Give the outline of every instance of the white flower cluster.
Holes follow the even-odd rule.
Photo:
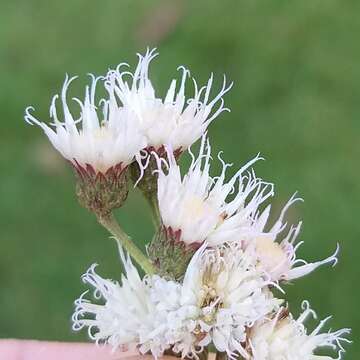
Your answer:
[[[210,178],[209,169],[211,156],[208,141],[203,136],[198,157],[193,157],[188,171],[182,178],[179,166],[171,150],[167,147],[167,160],[158,156],[158,200],[163,227],[178,235],[176,240],[190,246],[196,243],[200,246],[191,259],[182,281],[169,280],[156,276],[146,276],[142,282],[128,259],[126,268],[127,276],[120,286],[91,273],[85,277],[102,295],[105,305],[95,305],[82,298],[78,299],[74,322],[74,329],[89,326],[97,329],[93,338],[109,343],[116,348],[125,343],[134,343],[142,353],[150,352],[157,358],[168,349],[184,357],[197,357],[211,342],[218,351],[226,353],[229,358],[240,358],[258,360],[298,360],[333,359],[329,357],[315,355],[315,351],[320,347],[338,348],[339,360],[344,350],[341,344],[348,329],[320,334],[324,321],[309,335],[302,324],[306,317],[314,312],[307,308],[297,321],[281,307],[282,300],[275,298],[270,289],[279,288],[279,283],[306,275],[324,263],[337,263],[336,252],[325,260],[309,263],[296,258],[296,251],[301,243],[295,243],[301,224],[291,227],[286,232],[285,212],[298,198],[291,198],[270,230],[265,230],[270,212],[270,205],[262,211],[258,208],[273,194],[273,185],[260,180],[249,168],[259,157],[242,167],[227,183],[224,176],[228,165],[223,162],[223,169],[218,177]],[[119,294],[115,299],[110,295],[110,290]],[[129,277],[133,277],[139,285],[133,285]],[[96,283],[88,280],[96,276]],[[91,320],[87,319],[89,314],[95,317]],[[229,194],[233,195],[231,200],[227,200]],[[126,317],[120,319],[118,314]],[[133,339],[128,340],[129,333]]]
[[[87,327],[90,338],[97,343],[108,343],[115,349],[137,348],[142,354],[150,353],[157,359],[166,352],[186,358],[198,358],[204,355],[209,345],[213,345],[220,354],[231,359],[264,360],[315,360],[335,358],[318,354],[318,347],[330,347],[339,360],[344,352],[343,344],[350,329],[321,332],[326,320],[321,321],[314,331],[308,332],[303,324],[308,315],[316,315],[305,301],[302,313],[296,320],[277,296],[286,282],[308,274],[324,263],[336,264],[338,247],[333,255],[321,261],[310,263],[296,257],[296,251],[302,243],[297,241],[301,223],[289,227],[285,220],[286,212],[292,204],[300,199],[293,196],[284,207],[274,225],[269,222],[271,205],[266,205],[274,194],[274,185],[257,177],[251,166],[261,158],[256,156],[227,179],[228,164],[218,155],[222,168],[217,176],[211,176],[211,148],[205,132],[212,120],[225,110],[222,97],[230,89],[225,80],[219,94],[211,98],[212,75],[206,85],[199,89],[194,79],[195,90],[192,98],[185,99],[185,84],[190,72],[181,66],[182,75],[178,91],[176,80],[172,80],[165,99],[158,98],[148,75],[149,64],[156,55],[154,51],[148,51],[144,56],[139,55],[139,62],[134,73],[123,70],[126,64],[121,64],[114,70],[109,70],[105,77],[93,78],[91,86],[86,88],[84,101],[76,100],[81,109],[79,118],[75,119],[68,108],[67,89],[73,78],[66,78],[61,95],[64,120],[60,121],[57,114],[55,95],[50,110],[53,123],[49,126],[33,117],[27,108],[25,117],[27,121],[42,128],[56,149],[80,171],[103,175],[123,172],[134,160],[138,161],[141,175],[157,186],[148,188],[154,193],[146,194],[156,200],[156,210],[160,217],[156,236],[148,248],[150,260],[147,273],[142,279],[130,258],[119,245],[120,257],[126,271],[120,282],[104,279],[95,273],[95,264],[83,275],[83,281],[93,288],[95,301],[90,301],[83,295],[77,300],[73,320],[73,327],[76,331]],[[82,188],[84,197],[96,193],[88,208],[97,210],[102,224],[108,224],[109,214],[115,206],[107,206],[106,201],[115,201],[116,187],[101,198],[98,192],[113,184],[111,180],[102,187]],[[184,175],[180,169],[178,158],[186,149],[190,153],[191,163]],[[108,97],[96,102],[96,85],[100,81],[103,85]],[[201,137],[201,142],[198,156],[194,156],[189,147]],[[130,255],[141,264],[142,258],[137,251]],[[152,169],[144,175],[146,165]],[[102,207],[96,208],[100,198]],[[172,265],[177,271],[171,272]]]
[[[287,225],[284,218],[289,207],[295,202],[302,199],[292,197],[285,206],[276,222],[269,231],[265,230],[270,214],[271,204],[261,211],[260,206],[270,197],[274,195],[273,184],[268,183],[257,177],[253,171],[248,170],[252,164],[258,160],[258,156],[242,167],[236,173],[229,181],[225,182],[226,169],[232,165],[222,162],[222,170],[220,175],[212,178],[209,173],[210,168],[211,150],[207,138],[203,136],[198,157],[196,159],[191,152],[192,161],[188,171],[182,178],[180,168],[171,151],[167,151],[168,161],[157,157],[159,170],[158,185],[158,198],[160,213],[164,227],[177,235],[179,240],[189,245],[206,243],[210,246],[216,246],[228,243],[239,243],[253,258],[258,267],[273,281],[290,280],[298,278],[308,274],[321,265],[328,263],[336,264],[337,260],[338,247],[333,255],[321,261],[308,263],[304,260],[296,258],[296,251],[303,242],[295,243],[301,227],[301,223],[291,227],[285,234]],[[236,194],[228,201],[229,194]]]
[[[93,287],[95,299],[105,301],[104,305],[93,303],[81,296],[76,302],[76,307],[73,317],[73,330],[79,330],[87,326],[90,338],[99,343],[108,343],[115,349],[137,348],[142,354],[150,353],[156,358],[161,357],[167,349],[186,358],[198,358],[206,346],[212,343],[218,351],[226,353],[230,359],[276,360],[298,360],[333,359],[332,357],[315,355],[314,351],[321,347],[328,347],[334,350],[338,349],[338,360],[345,350],[340,342],[350,342],[344,335],[349,333],[351,329],[343,329],[333,332],[319,332],[329,318],[320,322],[316,329],[308,334],[303,323],[310,314],[316,317],[315,313],[305,304],[304,312],[296,321],[281,304],[283,301],[274,297],[269,288],[276,287],[254,263],[252,257],[236,243],[208,249],[205,243],[194,255],[187,269],[182,283],[162,278],[157,275],[145,276],[142,280],[129,257],[125,258],[120,246],[120,255],[125,268],[125,274],[122,278],[121,284],[102,278],[94,272],[94,264],[83,277],[83,281]]]
[[[72,98],[80,107],[80,116],[76,120],[70,111],[67,96],[67,91],[70,84],[76,77],[70,78],[66,77],[61,94],[61,102],[64,121],[59,120],[56,104],[59,95],[54,95],[50,109],[50,116],[53,121],[50,126],[34,117],[31,113],[32,107],[28,107],[25,112],[25,119],[28,123],[40,126],[56,149],[77,168],[92,170],[96,173],[104,174],[110,169],[116,168],[122,170],[136,159],[140,162],[141,151],[148,150],[162,151],[165,145],[170,145],[178,152],[185,150],[200,138],[211,122],[223,111],[227,110],[224,106],[223,95],[230,89],[231,85],[227,86],[225,79],[221,91],[211,100],[210,95],[213,79],[212,75],[205,86],[198,88],[196,81],[192,79],[195,87],[193,96],[187,100],[185,96],[185,84],[190,71],[180,66],[183,72],[179,88],[176,92],[177,81],[173,79],[164,99],[159,98],[156,94],[148,75],[149,62],[157,55],[154,50],[148,50],[144,56],[138,55],[139,61],[134,73],[122,69],[128,64],[122,63],[115,70],[111,70],[103,77],[96,77],[91,74],[92,81],[91,85],[86,87],[84,101]],[[96,96],[96,89],[97,83],[101,83],[103,88],[108,96],[97,101]]]

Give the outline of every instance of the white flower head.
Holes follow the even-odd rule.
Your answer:
[[[301,228],[301,222],[294,226],[291,226],[287,231],[287,224],[284,219],[287,212],[291,205],[298,201],[303,200],[293,195],[282,210],[279,217],[269,231],[265,231],[270,215],[271,205],[267,206],[263,212],[258,215],[253,225],[255,236],[247,242],[248,249],[252,249],[255,260],[262,269],[270,276],[273,281],[283,280],[288,281],[307,275],[323,264],[332,263],[334,267],[337,262],[337,256],[339,249],[338,245],[333,255],[323,260],[308,264],[305,260],[296,258],[296,251],[304,242],[295,243]]]
[[[176,151],[180,152],[193,144],[204,133],[211,122],[222,112],[226,110],[222,96],[231,89],[232,83],[227,87],[225,76],[222,88],[218,94],[211,100],[210,96],[213,80],[212,74],[205,86],[198,88],[196,81],[193,79],[195,90],[192,98],[186,99],[185,94],[185,86],[186,80],[190,72],[181,65],[182,77],[177,91],[177,80],[173,79],[164,99],[158,97],[149,78],[149,64],[158,54],[153,50],[148,50],[144,56],[138,54],[139,61],[134,73],[122,70],[123,66],[129,66],[123,63],[118,66],[116,70],[109,71],[107,78],[108,83],[116,83],[115,91],[124,109],[128,109],[138,121],[143,132],[146,136],[149,149],[161,152],[165,144],[169,144]],[[126,80],[125,77],[130,77],[130,81]]]
[[[260,204],[273,194],[272,184],[265,183],[260,179],[256,177],[253,171],[245,171],[254,163],[261,158],[258,156],[239,169],[227,183],[225,177],[226,171],[230,164],[225,164],[222,159],[218,156],[222,164],[221,174],[217,177],[210,177],[211,148],[204,134],[201,144],[198,157],[196,159],[191,152],[192,162],[187,172],[183,177],[173,154],[172,150],[167,147],[167,159],[157,157],[158,165],[158,200],[160,213],[164,227],[177,235],[179,240],[189,245],[194,244],[201,245],[205,240],[211,247],[231,241],[240,234],[245,238],[251,235],[253,218]],[[232,193],[236,193],[231,200],[227,200]]]
[[[169,311],[177,309],[181,290],[181,285],[171,281],[167,281],[157,276],[147,277],[142,280],[129,257],[126,258],[120,248],[120,254],[124,265],[125,271],[120,284],[111,280],[104,279],[95,273],[95,265],[91,266],[89,270],[83,275],[83,281],[94,288],[94,297],[97,302],[103,301],[103,304],[93,303],[84,298],[85,292],[75,303],[76,307],[73,316],[73,329],[77,331],[87,326],[89,337],[97,343],[107,343],[115,349],[124,349],[135,348],[144,354],[150,351],[155,358],[161,356],[165,350],[169,348],[173,340],[167,324]]]
[[[350,329],[343,329],[332,332],[331,330],[327,332],[320,332],[324,325],[331,317],[322,320],[319,324],[312,332],[308,333],[304,325],[305,320],[311,315],[316,318],[315,312],[310,309],[307,302],[303,302],[303,312],[296,320],[291,315],[287,316],[285,308],[281,308],[272,320],[263,320],[256,323],[250,333],[249,342],[252,354],[251,359],[256,360],[327,360],[334,359],[333,357],[317,355],[315,353],[320,347],[330,348],[337,351],[337,360],[341,359],[341,355],[345,350],[340,342],[351,342],[343,336],[350,333]],[[285,316],[281,315],[285,312]]]
[[[247,352],[245,348],[247,329],[251,327],[257,320],[261,319],[278,307],[281,301],[273,297],[268,289],[269,281],[264,280],[263,276],[252,263],[250,258],[240,248],[237,244],[223,246],[207,250],[205,243],[196,253],[190,263],[184,278],[181,297],[181,304],[183,309],[187,309],[187,316],[183,321],[183,337],[174,346],[175,351],[181,352],[183,356],[195,355],[192,351],[198,347],[202,348],[212,342],[218,351],[227,353],[230,358],[234,358],[238,355],[247,356]]]
[[[25,120],[31,124],[35,124],[41,127],[54,147],[59,151],[64,158],[68,160],[79,170],[91,170],[96,173],[105,173],[110,169],[120,172],[138,156],[140,150],[146,147],[146,138],[140,133],[136,123],[126,110],[119,108],[114,95],[114,87],[107,86],[108,98],[100,100],[99,104],[103,106],[100,112],[96,105],[96,88],[97,82],[105,80],[101,77],[96,78],[91,74],[92,82],[90,86],[86,86],[84,102],[76,98],[72,99],[80,105],[80,117],[75,120],[69,109],[67,98],[67,91],[70,84],[76,77],[66,78],[62,90],[60,98],[64,117],[64,121],[59,121],[56,104],[59,95],[54,95],[50,108],[50,116],[53,121],[50,126],[34,117],[30,112],[34,107],[26,108]]]

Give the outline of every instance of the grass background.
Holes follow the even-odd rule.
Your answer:
[[[210,131],[214,151],[224,150],[226,160],[238,166],[258,152],[268,159],[256,166],[258,175],[276,183],[277,195],[273,203],[278,210],[296,189],[306,201],[291,210],[290,217],[293,221],[303,218],[304,226],[300,239],[306,241],[299,254],[309,260],[324,258],[334,250],[337,242],[341,243],[340,261],[336,269],[325,267],[285,288],[290,304],[297,314],[302,299],[308,299],[321,318],[333,313],[332,328],[352,327],[354,344],[348,348],[347,359],[357,359],[360,353],[359,282],[359,219],[360,187],[359,183],[360,85],[360,43],[357,37],[360,31],[360,2],[356,0],[314,0],[310,1],[256,0],[198,1],[146,0],[88,1],[2,0],[0,18],[0,97],[1,127],[0,138],[0,336],[74,341],[86,339],[85,334],[73,334],[69,326],[74,300],[84,290],[79,278],[91,263],[98,261],[100,274],[117,278],[120,272],[115,245],[87,211],[79,207],[74,196],[74,183],[71,170],[52,149],[38,128],[27,126],[23,121],[23,112],[26,105],[35,104],[37,116],[47,121],[50,97],[60,89],[65,72],[83,76],[71,89],[72,96],[80,96],[87,72],[104,73],[109,67],[125,60],[134,66],[136,52],[145,50],[146,46],[158,46],[161,55],[151,68],[153,81],[162,95],[179,64],[187,65],[200,83],[205,82],[212,70],[219,88],[223,72],[234,82],[234,87],[226,97],[226,104],[233,110],[211,124]],[[150,238],[152,231],[148,208],[137,193],[133,191],[125,207],[118,212],[121,223],[139,242]]]

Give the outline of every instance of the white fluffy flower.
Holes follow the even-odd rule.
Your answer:
[[[233,240],[241,235],[245,238],[251,235],[253,218],[257,211],[260,204],[273,194],[273,186],[257,178],[253,172],[244,171],[260,158],[258,156],[244,165],[227,183],[225,179],[226,170],[230,165],[225,163],[219,158],[222,163],[222,171],[218,177],[210,177],[210,170],[211,150],[208,142],[204,135],[197,160],[191,153],[192,161],[188,172],[183,176],[171,150],[167,149],[168,161],[158,157],[158,201],[162,222],[166,229],[172,233],[176,233],[179,239],[187,244],[200,244],[206,240],[211,247]],[[236,192],[235,196],[229,201],[228,196]]]
[[[338,246],[334,254],[323,260],[312,263],[308,263],[304,260],[296,258],[296,251],[303,242],[296,243],[296,239],[300,231],[301,226],[301,222],[286,231],[287,225],[284,219],[286,213],[289,208],[294,202],[302,200],[293,196],[288,202],[282,210],[278,219],[269,231],[265,231],[265,227],[268,225],[271,207],[270,205],[258,216],[253,225],[253,232],[255,236],[247,242],[248,248],[252,250],[255,260],[262,269],[270,276],[273,281],[283,280],[287,281],[301,277],[306,275],[313,271],[320,266],[327,263],[333,263],[334,267],[337,262],[337,255],[339,248]],[[279,237],[282,238],[279,242]]]
[[[270,283],[265,281],[257,269],[249,262],[249,258],[235,245],[212,249],[200,248],[194,256],[187,270],[183,284],[164,279],[156,275],[145,277],[142,281],[130,258],[125,258],[120,248],[120,253],[125,269],[125,275],[120,283],[104,279],[95,273],[93,265],[83,277],[84,282],[95,288],[94,297],[103,304],[91,303],[82,296],[75,302],[76,308],[73,317],[73,328],[77,331],[87,326],[89,335],[97,343],[108,343],[114,348],[134,347],[144,354],[150,351],[155,358],[161,356],[168,348],[184,357],[195,357],[212,341],[219,351],[226,351],[230,357],[238,353],[247,354],[244,348],[247,328],[279,306],[279,300],[273,298],[267,287]]]
[[[223,111],[227,110],[224,106],[222,96],[232,87],[226,85],[225,77],[222,89],[214,98],[210,100],[210,93],[213,80],[212,75],[207,84],[199,89],[193,78],[195,89],[193,97],[187,100],[185,96],[185,87],[186,79],[190,72],[183,67],[180,67],[183,72],[179,88],[176,92],[177,81],[173,79],[164,99],[159,98],[154,89],[148,75],[148,70],[151,60],[157,56],[154,48],[143,56],[138,53],[139,61],[134,74],[127,71],[122,71],[122,67],[128,65],[123,63],[118,66],[116,70],[109,71],[107,78],[109,84],[116,84],[116,93],[123,107],[133,114],[138,121],[143,132],[147,136],[148,147],[157,151],[166,144],[170,144],[175,151],[181,151],[187,148],[200,138],[211,122]],[[124,80],[126,76],[130,76],[131,81]]]
[[[94,295],[95,299],[104,301],[104,304],[91,303],[82,296],[75,302],[76,308],[73,317],[73,330],[79,330],[87,326],[90,338],[99,343],[107,343],[115,349],[120,348],[138,348],[140,352],[144,354],[150,351],[155,358],[161,356],[165,350],[169,348],[173,340],[168,324],[168,312],[177,309],[181,286],[174,282],[165,280],[157,276],[148,277],[142,280],[129,257],[125,258],[120,250],[121,256],[125,269],[125,274],[122,278],[121,284],[110,280],[104,279],[95,273],[95,264],[83,276],[83,281],[95,288]]]
[[[100,100],[99,104],[103,105],[102,112],[98,114],[95,97],[97,81],[104,79],[92,77],[92,85],[86,87],[84,101],[73,98],[81,107],[80,118],[75,120],[69,109],[67,101],[67,88],[76,77],[70,78],[66,77],[61,94],[61,99],[64,121],[59,121],[56,106],[56,101],[59,96],[54,95],[50,109],[50,116],[54,122],[49,125],[36,119],[29,111],[34,109],[29,106],[26,110],[25,119],[31,124],[35,124],[41,127],[55,148],[77,168],[87,169],[103,173],[113,168],[118,172],[131,163],[138,154],[140,150],[146,147],[146,138],[140,133],[136,122],[126,109],[120,109],[116,101],[113,87],[107,86],[108,98]]]
[[[253,325],[255,321],[261,319],[278,307],[280,300],[273,298],[268,288],[269,282],[264,280],[261,273],[252,265],[251,260],[236,244],[230,246],[226,245],[215,249],[205,249],[205,245],[200,248],[193,257],[186,272],[182,287],[181,302],[182,309],[187,309],[188,316],[183,318],[183,334],[181,339],[175,343],[174,350],[182,353],[183,357],[194,354],[194,350],[198,347],[202,348],[212,342],[218,351],[227,353],[229,357],[236,359],[236,355],[247,356],[245,345],[247,329]]]
[[[319,325],[309,334],[303,324],[309,315],[313,315],[316,318],[314,311],[310,309],[307,302],[303,302],[303,306],[304,312],[295,320],[291,315],[287,316],[285,308],[280,309],[274,319],[260,321],[251,329],[249,343],[252,353],[251,360],[258,360],[329,360],[335,358],[328,356],[315,355],[314,352],[322,347],[329,347],[334,350],[338,350],[338,355],[337,359],[341,359],[341,355],[344,351],[341,342],[350,342],[342,336],[350,332],[350,329],[343,329],[333,332],[329,331],[324,333],[320,332],[326,322],[330,317],[320,321]],[[285,311],[285,318],[283,315]]]

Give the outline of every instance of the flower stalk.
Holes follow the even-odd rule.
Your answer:
[[[122,229],[111,212],[108,216],[98,216],[97,218],[99,223],[107,229],[120,243],[130,255],[143,270],[146,274],[151,275],[155,274],[155,269],[147,257],[143,253],[134,243],[128,235]]]
[[[153,173],[157,168],[157,164],[154,158],[149,154],[150,158],[148,163],[143,170],[144,172],[143,174],[137,162],[132,163],[130,167],[130,176],[132,181],[141,192],[151,208],[153,225],[156,230],[158,229],[161,223],[161,219],[159,209],[157,193],[158,192],[157,175]]]
[[[149,204],[152,211],[152,218],[153,224],[155,229],[158,229],[161,224],[161,218],[158,204],[157,195],[149,197],[146,197],[146,199]]]

